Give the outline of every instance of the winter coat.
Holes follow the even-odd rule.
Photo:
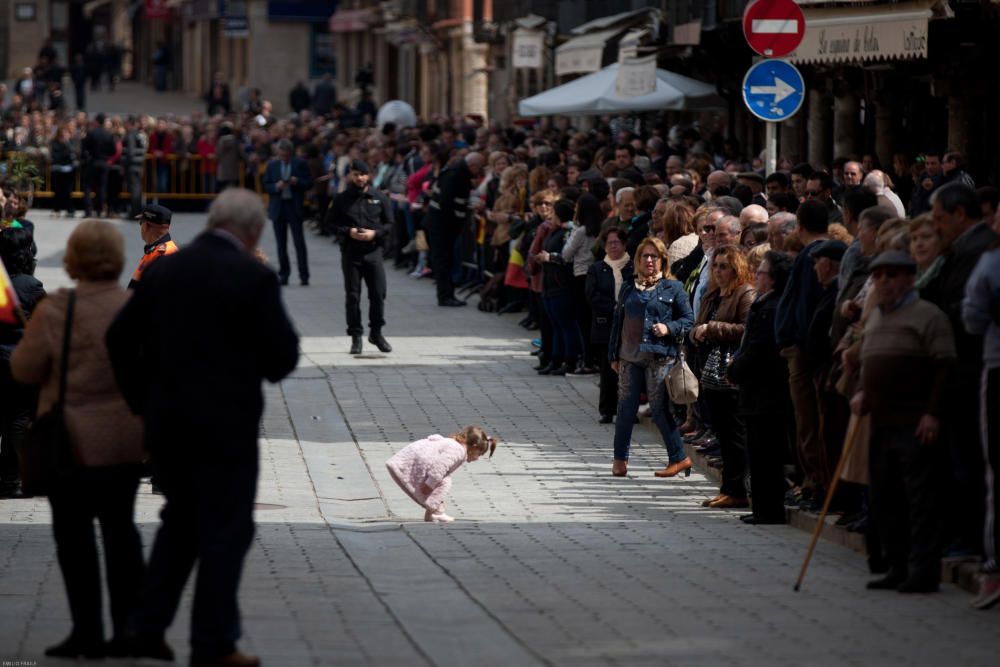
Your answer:
[[[616,302],[614,288],[614,271],[604,260],[593,262],[588,271],[585,287],[585,294],[591,310],[591,320],[590,339],[592,343],[606,345],[610,340]],[[622,268],[622,285],[630,283],[634,280],[634,269],[631,261]]]
[[[788,415],[791,411],[787,365],[780,356],[775,337],[774,324],[780,293],[769,292],[753,302],[750,308],[741,345],[728,366],[729,379],[739,387],[738,409],[742,414],[765,415]]]
[[[105,335],[112,320],[129,298],[129,293],[113,281],[80,282],[77,288],[68,365],[65,417],[75,457],[81,465],[89,467],[140,463],[143,459],[143,426],[141,418],[131,413],[118,387],[105,344]],[[59,378],[68,291],[64,289],[49,296],[39,304],[11,358],[11,368],[14,378],[21,383],[41,385],[38,413],[44,414],[51,410],[58,398]]]
[[[443,501],[451,486],[450,476],[467,460],[467,448],[454,439],[435,434],[424,439],[411,443],[391,457],[386,463],[386,467],[396,482],[419,504],[433,511],[439,510],[443,506]],[[424,487],[430,487],[430,492],[426,491]]]

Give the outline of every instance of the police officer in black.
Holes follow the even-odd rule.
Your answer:
[[[386,295],[386,280],[383,263],[383,246],[392,228],[392,218],[389,201],[382,194],[369,186],[369,166],[362,160],[353,160],[350,167],[348,187],[334,198],[327,212],[325,226],[335,231],[341,246],[346,299],[347,334],[352,337],[351,354],[361,354],[363,333],[360,304],[362,278],[366,286],[369,300],[369,341],[385,354],[393,350],[382,334],[384,323],[384,302]]]

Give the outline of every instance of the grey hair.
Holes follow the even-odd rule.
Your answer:
[[[291,152],[294,151],[294,145],[289,139],[285,138],[278,141],[277,146],[278,151],[287,151]]]
[[[770,220],[775,221],[779,224],[783,233],[788,234],[795,232],[798,224],[795,214],[787,212],[780,212],[772,216]]]
[[[267,218],[263,203],[259,195],[250,190],[243,188],[227,188],[214,199],[208,213],[207,229],[223,229],[243,239],[253,238],[266,223]]]
[[[864,177],[862,184],[865,188],[877,195],[881,195],[884,194],[886,186],[881,173],[876,170],[876,171],[871,172]]]
[[[742,231],[742,224],[737,216],[729,215],[725,215],[716,221],[716,229],[718,230],[719,225],[726,224],[730,229],[731,233],[736,234],[740,234]]]
[[[634,193],[637,189],[633,187],[625,187],[618,190],[615,194],[615,201],[620,204],[622,199],[623,194],[628,193]]]

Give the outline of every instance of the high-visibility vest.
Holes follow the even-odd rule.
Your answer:
[[[144,254],[134,272],[129,286],[132,287],[139,282],[144,271],[157,259],[163,256],[171,254],[178,251],[179,247],[172,240],[168,240],[158,244]]]

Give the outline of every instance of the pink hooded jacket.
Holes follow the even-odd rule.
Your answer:
[[[391,457],[386,463],[386,467],[395,481],[419,504],[433,511],[437,511],[442,507],[444,498],[451,486],[450,475],[467,460],[467,447],[453,439],[435,434],[424,439],[411,443]],[[421,489],[425,485],[431,488],[432,492],[428,494]]]

